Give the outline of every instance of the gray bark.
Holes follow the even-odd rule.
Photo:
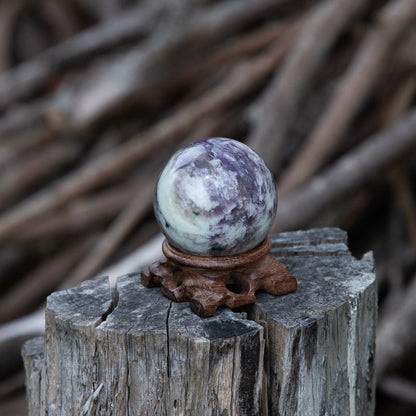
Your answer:
[[[258,322],[264,321],[267,328],[267,352],[265,366],[268,372],[268,388],[269,414],[285,416],[348,415],[373,415],[375,402],[374,358],[375,346],[375,330],[377,310],[377,295],[373,260],[371,252],[360,261],[351,256],[346,244],[346,233],[336,229],[323,229],[304,232],[283,233],[273,239],[272,254],[288,265],[291,272],[298,280],[298,291],[277,299],[265,293],[259,294],[258,300],[249,317]]]
[[[23,353],[25,357],[30,415],[251,415],[372,415],[374,411],[374,349],[376,310],[376,288],[371,255],[360,261],[351,256],[346,245],[346,234],[336,228],[287,233],[274,237],[272,253],[287,264],[298,280],[299,286],[296,292],[278,298],[259,292],[257,304],[248,308],[246,313],[236,313],[222,307],[213,318],[202,319],[191,312],[187,303],[176,304],[163,297],[158,289],[148,289],[140,286],[138,274],[123,275],[118,281],[116,289],[113,293],[106,278],[86,282],[78,288],[52,294],[47,303],[44,357],[38,344],[38,354],[26,344]]]
[[[28,407],[28,415],[35,415],[39,414],[40,408],[40,397],[41,387],[40,389],[41,376],[44,360],[43,350],[44,346],[44,337],[36,337],[26,342],[22,349],[22,353],[26,375],[26,391]]]

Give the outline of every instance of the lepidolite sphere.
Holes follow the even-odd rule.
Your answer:
[[[168,241],[183,252],[200,256],[222,256],[239,254],[255,248],[267,236],[276,215],[277,201],[276,187],[271,173],[261,158],[247,146],[237,141],[224,138],[210,138],[192,144],[175,153],[162,172],[157,185],[154,205],[156,217]]]

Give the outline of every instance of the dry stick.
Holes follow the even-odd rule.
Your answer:
[[[158,123],[152,128],[138,137],[99,158],[83,168],[69,175],[45,190],[36,194],[28,200],[22,203],[9,212],[0,217],[0,240],[5,239],[8,234],[15,232],[18,228],[60,206],[67,202],[71,199],[88,191],[125,171],[142,160],[149,154],[167,142],[176,139],[186,132],[194,123],[209,113],[217,111],[234,102],[249,92],[261,82],[276,66],[290,46],[293,38],[285,39],[285,40],[274,46],[257,58],[238,66],[229,76],[224,83],[213,89],[200,98],[183,107],[170,117]]]
[[[245,48],[238,41],[212,57],[208,56],[195,66],[201,70],[197,73],[192,66],[187,66],[179,78],[172,77],[171,70],[174,52],[182,46],[194,45],[197,40],[204,43],[213,41],[246,23],[267,10],[271,0],[254,1],[245,0],[243,8],[236,7],[235,2],[227,2],[206,12],[201,12],[177,35],[173,36],[169,33],[152,37],[143,45],[117,59],[113,65],[102,66],[94,77],[88,76],[81,86],[69,84],[66,88],[61,88],[45,103],[32,102],[22,106],[0,119],[0,136],[6,134],[15,136],[23,127],[32,129],[40,122],[44,123],[43,131],[36,131],[36,137],[27,136],[25,141],[44,142],[53,139],[58,133],[70,130],[79,133],[109,112],[129,103],[146,100],[146,97],[154,98],[157,93],[163,97],[172,90],[204,76],[209,70],[230,60],[238,53],[248,53],[254,50],[253,40],[243,38],[246,42]],[[290,31],[292,25],[285,22],[281,25]],[[270,37],[267,33],[263,35],[267,42]],[[254,43],[260,44],[259,39],[254,39]],[[12,153],[7,155],[10,159],[16,152]],[[274,7],[280,3],[275,1]],[[25,147],[23,142],[19,147]],[[14,136],[13,142],[17,142]],[[0,150],[0,162],[2,157]]]
[[[383,378],[379,384],[379,387],[384,393],[397,399],[411,404],[416,407],[416,384],[406,379],[399,377],[392,376],[388,376]]]
[[[90,278],[100,269],[119,246],[135,225],[141,221],[151,209],[154,190],[154,182],[150,181],[138,191],[136,196],[130,202],[110,226],[107,231],[102,234],[98,242],[94,248],[61,285],[59,289],[63,289],[71,287],[86,279]]]
[[[0,247],[0,287],[5,287],[6,283],[13,281],[13,275],[9,272],[16,266],[23,263],[25,258],[26,252],[24,248],[20,245],[8,242],[8,244]]]
[[[87,14],[95,19],[99,21],[109,19],[122,8],[122,1],[114,0],[104,0],[99,2],[91,1],[80,1],[82,2],[77,1],[79,7],[82,7]]]
[[[21,152],[35,148],[40,145],[50,142],[57,137],[57,134],[62,128],[63,121],[58,110],[59,106],[54,100],[66,102],[67,98],[63,95],[56,98],[42,98],[21,106],[13,107],[0,118],[0,138],[2,138],[0,145],[0,165],[6,164],[18,156]]]
[[[10,47],[12,43],[13,26],[17,17],[21,10],[25,5],[24,0],[16,0],[12,2],[10,1],[0,3],[0,73],[1,73],[7,70],[11,64],[11,58]]]
[[[397,201],[399,209],[406,225],[405,228],[410,238],[412,245],[416,250],[416,202],[412,184],[402,165],[398,164],[387,171],[387,175],[393,192]],[[411,76],[397,91],[383,118],[386,125],[393,124],[399,117],[411,104],[415,95],[416,89],[416,76]]]
[[[33,101],[18,108],[13,108],[4,116],[0,120],[0,138],[2,135],[5,139],[0,142],[0,167],[12,162],[26,152],[40,149],[42,145],[45,145],[52,141],[64,140],[68,141],[68,132],[62,131],[62,126],[63,120],[60,118],[59,113],[54,112],[54,100],[46,99],[42,99]],[[102,146],[107,140],[98,139],[98,146]],[[81,131],[76,136],[77,140],[84,139]],[[75,134],[70,139],[73,143]],[[114,138],[115,141],[117,139],[110,133]],[[58,133],[64,133],[59,136]]]
[[[72,201],[63,208],[52,212],[48,215],[41,218],[41,220],[32,223],[30,227],[25,227],[18,233],[10,237],[9,239],[18,243],[30,244],[44,238],[58,237],[61,239],[69,235],[80,234],[86,230],[103,224],[113,219],[141,188],[147,186],[148,182],[153,180],[154,172],[160,171],[161,160],[155,159],[136,170],[119,184],[107,187],[103,190]],[[94,150],[98,151],[98,147],[93,150],[94,158],[89,154],[83,164],[86,166],[105,153],[102,148],[100,153],[94,152]],[[109,154],[113,151],[111,147],[106,150]],[[166,151],[158,152],[158,156],[163,155]]]
[[[307,21],[297,41],[281,69],[276,73],[274,78],[252,110],[253,118],[253,131],[249,138],[248,143],[254,150],[261,154],[274,172],[279,172],[282,154],[281,149],[287,138],[287,133],[296,118],[297,111],[303,98],[307,92],[312,78],[327,55],[331,47],[350,21],[369,2],[361,0],[337,0],[320,3],[315,9]]]
[[[2,325],[0,325],[0,350],[7,348],[9,344],[15,343],[22,339],[27,339],[42,334],[44,330],[44,311],[40,310]],[[0,362],[8,358],[4,357],[0,357]]]
[[[0,323],[6,322],[27,313],[35,308],[48,295],[58,286],[82,257],[91,245],[95,238],[90,236],[82,238],[78,241],[69,245],[51,258],[48,259],[30,273],[0,299]]]
[[[56,136],[53,132],[45,130],[45,127],[33,127],[30,132],[26,132],[22,134],[14,135],[7,137],[14,142],[5,144],[5,147],[0,146],[0,168],[2,168],[8,164],[13,162],[22,153],[26,150],[31,150],[42,144],[52,141]],[[0,137],[5,136],[0,133]]]
[[[378,326],[377,339],[376,370],[376,375],[379,382],[391,365],[394,366],[400,358],[416,348],[416,339],[414,336],[414,327],[416,320],[416,276],[414,276],[411,283],[408,287],[401,300],[400,307],[380,321]]]
[[[128,39],[140,36],[149,32],[153,29],[156,21],[160,14],[163,2],[150,0],[132,9],[126,11],[117,16],[87,30],[62,43],[47,50],[31,61],[25,62],[0,77],[0,110],[41,87],[54,76],[66,67],[82,60],[106,48],[111,47]]]
[[[13,107],[2,116],[0,120],[0,136],[8,136],[18,130],[23,134],[31,129],[41,127],[44,115],[47,113],[52,106],[51,99],[45,99],[44,97],[34,102],[35,104],[30,103],[26,105]],[[15,143],[1,143],[3,148],[13,147]]]
[[[416,201],[414,193],[414,187],[410,179],[403,166],[397,165],[389,170],[387,173],[390,184],[398,204],[399,209],[403,217],[405,225],[405,229],[408,234],[411,243],[416,250],[416,219],[415,215],[416,211]]]
[[[39,0],[37,5],[37,9],[39,14],[48,25],[49,26],[49,30],[53,32],[54,38],[60,41],[73,36],[81,30],[81,24],[73,9],[73,8],[61,1],[51,0]]]
[[[2,173],[0,177],[0,211],[8,205],[24,195],[26,191],[40,182],[74,161],[80,154],[80,147],[73,143],[58,143],[24,158],[12,165],[7,167]]]
[[[402,240],[402,228],[401,219],[398,214],[396,209],[392,206],[389,211],[387,235],[384,237],[386,241],[386,250],[388,253],[385,263],[387,283],[388,283],[388,292],[387,296],[384,300],[379,311],[379,318],[382,318],[383,314],[388,313],[390,309],[397,307],[397,300],[401,299],[405,284],[404,279],[404,271],[403,258],[404,244]]]
[[[25,384],[25,373],[23,369],[11,375],[5,379],[1,377],[0,386],[0,414],[10,414],[10,411],[6,404],[7,413],[6,411],[3,413],[1,406],[4,406],[4,401],[14,396],[16,392],[20,391]]]
[[[106,222],[115,217],[128,202],[137,191],[142,181],[132,181],[124,185],[118,185],[107,189],[99,193],[76,200],[69,204],[63,209],[51,213],[40,221],[36,222],[29,227],[25,227],[21,232],[11,237],[15,242],[29,244],[44,239],[56,237],[65,237],[71,234],[76,234],[81,233],[90,228]]]
[[[379,16],[378,22],[365,38],[356,54],[354,59],[338,86],[332,99],[304,145],[280,180],[280,191],[282,196],[291,192],[296,188],[303,184],[316,173],[319,168],[325,163],[336,148],[338,143],[384,69],[386,60],[394,45],[409,26],[414,23],[416,16],[416,0],[394,0],[386,5]]]
[[[342,157],[325,171],[298,190],[293,195],[282,199],[278,209],[277,222],[273,229],[286,230],[292,230],[303,226],[315,218],[326,208],[364,183],[370,175],[389,164],[393,163],[416,148],[416,108],[407,113],[392,127],[370,137],[361,144]]]
[[[416,32],[413,27],[413,31],[410,31],[409,35],[404,39],[402,44],[401,44],[396,52],[394,59],[402,65],[406,67],[412,68],[416,68],[416,51],[414,46],[416,43]]]
[[[273,41],[279,36],[291,32],[294,36],[300,24],[300,19],[295,21],[274,22],[247,34],[241,35],[235,40],[231,41],[216,52],[205,56],[192,64],[182,64],[182,68],[176,68],[174,76],[170,75],[156,82],[136,85],[132,85],[131,90],[140,88],[139,100],[143,100],[144,97],[149,96],[153,99],[162,99],[170,94],[172,90],[176,91],[182,88],[187,87],[196,80],[201,79],[212,70],[220,67],[234,60],[241,59],[246,55],[258,52]],[[56,134],[66,128],[76,132],[76,127],[70,119],[66,120],[60,109],[59,102],[67,102],[70,96],[65,98],[66,90],[61,93],[58,92],[56,97],[48,100],[43,99],[39,102],[34,101],[14,109],[0,119],[0,136],[6,136],[10,139],[4,143],[0,143],[0,163],[10,159],[20,152],[33,148],[54,138]]]
[[[201,50],[219,39],[238,30],[245,25],[273,10],[280,5],[281,1],[271,0],[241,0],[237,2],[231,0],[218,3],[202,9],[195,13],[180,26],[167,25],[167,28],[162,28],[158,31],[137,49],[125,55],[107,67],[101,67],[93,78],[87,80],[76,91],[73,99],[77,102],[76,106],[64,109],[65,118],[70,119],[72,124],[79,129],[98,121],[108,114],[116,110],[122,104],[134,99],[142,93],[141,89],[161,78],[171,77],[171,69],[173,65],[173,59],[179,52],[193,44]]]
[[[300,26],[304,19],[298,18],[294,20],[279,22],[274,22],[251,32],[240,35],[234,40],[225,45],[219,50],[197,60],[191,65],[186,61],[183,68],[178,70],[179,73],[162,81],[148,87],[153,97],[161,95],[161,98],[169,94],[171,90],[178,90],[192,84],[197,80],[202,78],[207,74],[216,69],[243,58],[247,55],[257,53],[281,36],[296,36]]]

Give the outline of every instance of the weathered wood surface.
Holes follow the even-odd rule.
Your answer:
[[[162,296],[158,289],[147,289],[140,285],[138,273],[119,278],[116,290],[111,290],[107,279],[86,282],[78,288],[55,293],[48,298],[44,355],[36,354],[26,345],[23,352],[25,358],[30,415],[247,415],[372,415],[374,411],[374,352],[376,309],[376,288],[371,255],[360,261],[351,256],[346,245],[346,234],[337,229],[323,229],[304,232],[286,233],[273,237],[272,254],[286,263],[298,280],[298,291],[281,297],[259,292],[257,304],[240,314],[221,307],[212,318],[203,319],[192,313],[188,304],[175,303]],[[36,371],[43,362],[43,372]]]
[[[44,337],[36,337],[26,342],[23,347],[22,352],[26,374],[26,389],[28,408],[28,415],[35,415],[40,413],[40,396],[41,388],[40,383],[44,360],[43,350],[44,346]]]
[[[298,289],[296,293],[277,299],[265,293],[259,294],[257,302],[249,316],[253,320],[266,323],[267,331],[267,354],[264,367],[268,370],[268,397],[270,414],[286,416],[299,415],[374,415],[375,397],[374,361],[375,345],[375,329],[377,314],[377,295],[373,259],[370,252],[360,261],[351,256],[347,246],[346,234],[339,229],[323,229],[304,232],[284,233],[273,239],[272,254],[288,265],[291,272],[298,280]]]

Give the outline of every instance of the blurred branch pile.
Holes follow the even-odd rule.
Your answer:
[[[0,5],[0,248],[0,366],[0,400],[23,384],[18,351],[22,339],[41,330],[39,314],[20,319],[38,309],[51,291],[71,286],[102,272],[109,264],[120,264],[110,271],[115,274],[133,269],[159,256],[159,244],[147,243],[159,233],[152,215],[152,199],[156,176],[174,150],[188,142],[211,136],[233,137],[250,145],[264,158],[278,179],[279,205],[276,231],[315,226],[340,226],[348,230],[357,256],[372,248],[375,253],[381,300],[378,362],[380,416],[395,408],[395,416],[414,414],[416,406],[416,361],[412,352],[416,346],[416,107],[416,0],[329,0],[325,1],[243,0],[101,0],[4,0]]]

